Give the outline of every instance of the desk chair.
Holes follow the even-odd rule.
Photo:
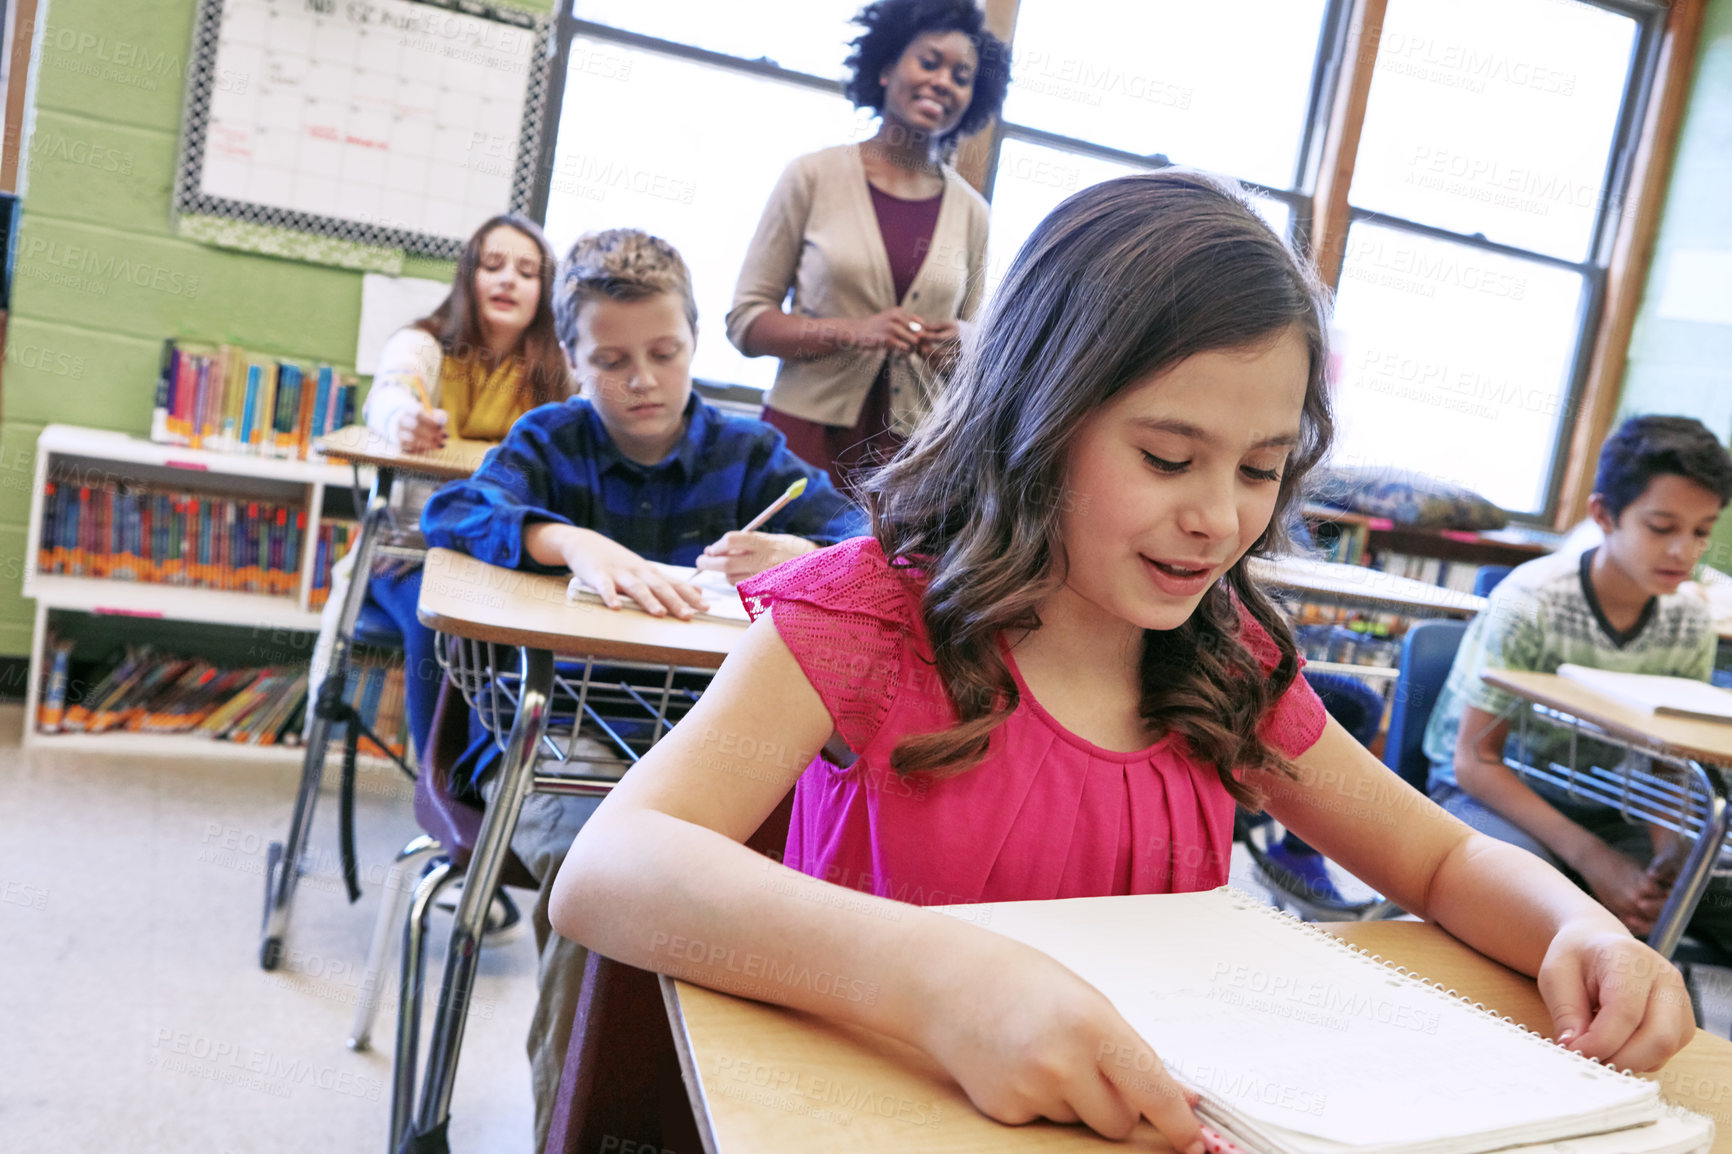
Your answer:
[[[1389,729],[1385,743],[1383,762],[1418,791],[1428,793],[1429,764],[1422,750],[1424,732],[1438,696],[1448,676],[1468,623],[1454,620],[1434,620],[1415,623],[1403,638]]]
[[[418,1113],[415,1093],[427,915],[440,891],[465,869],[480,841],[483,811],[455,796],[449,771],[468,744],[472,710],[493,744],[503,746],[513,731],[518,711],[542,717],[536,761],[554,764],[562,772],[535,779],[531,788],[588,796],[606,796],[622,773],[691,708],[713,671],[620,661],[556,663],[548,697],[539,696],[516,661],[517,647],[440,636],[438,656],[447,676],[429,745],[430,757],[417,788],[417,815],[429,836],[413,840],[399,855],[399,883],[388,887],[363,992],[373,984],[372,1006],[357,1012],[356,1041],[365,1044],[392,924],[400,915],[404,878],[423,862],[425,871],[410,896],[404,938],[389,1150],[403,1154],[446,1152],[450,1094],[462,1032],[434,1034]],[[473,975],[474,943],[453,947],[440,995],[441,1016],[466,992]],[[539,888],[521,861],[504,846],[502,883]]]
[[[1498,565],[1483,565],[1476,571],[1473,592],[1476,596],[1488,597],[1494,588],[1513,570],[1514,566]]]
[[[702,1150],[679,1062],[658,975],[590,952],[587,958],[582,988],[544,1154],[581,1154],[609,1148],[608,1136],[631,1135],[647,1150]],[[752,849],[779,860],[786,843],[792,800],[790,791],[746,844]]]

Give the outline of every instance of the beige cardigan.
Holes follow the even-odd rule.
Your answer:
[[[988,213],[987,202],[948,165],[943,168],[945,186],[931,246],[904,299],[898,302],[858,145],[842,145],[799,157],[789,164],[772,193],[746,255],[726,323],[728,339],[741,350],[752,323],[766,311],[780,310],[791,287],[793,316],[864,318],[897,305],[932,322],[971,319],[983,295]],[[783,360],[767,400],[772,408],[807,420],[843,427],[854,425],[886,353],[883,349],[844,349],[808,361]],[[891,396],[892,427],[905,435],[926,412],[929,397],[906,357],[892,357]]]

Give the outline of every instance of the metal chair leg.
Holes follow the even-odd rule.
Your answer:
[[[301,780],[286,842],[273,844],[269,868],[265,871],[266,897],[259,958],[262,969],[275,970],[280,961],[290,906],[298,883],[322,777],[331,724],[317,709],[305,751]],[[393,480],[393,469],[378,468],[360,531],[353,574],[345,595],[321,697],[330,689],[339,697],[348,677],[354,630],[364,598],[381,527],[389,515],[388,499]]]
[[[498,885],[522,805],[531,788],[534,763],[547,722],[548,702],[553,682],[554,662],[550,652],[525,648],[521,650],[521,694],[500,772],[500,790],[487,810],[466,874],[466,881],[452,930],[438,1008],[430,1044],[427,1069],[415,1124],[418,1134],[430,1134],[448,1119],[454,1077],[471,997],[485,917]]]
[[[395,1154],[413,1113],[419,1027],[425,966],[425,945],[429,913],[439,892],[459,874],[449,858],[433,858],[414,890],[405,928],[400,971],[399,1007],[393,1068],[392,1100],[388,1154]]]
[[[371,1031],[380,1002],[380,992],[393,941],[398,934],[412,882],[430,856],[444,852],[438,840],[421,834],[409,842],[398,854],[386,878],[348,1044],[349,1049],[360,1051],[370,1049]]]

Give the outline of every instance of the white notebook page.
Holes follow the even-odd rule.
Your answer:
[[[1101,990],[1160,1055],[1171,1073],[1215,1103],[1260,1125],[1282,1129],[1281,1145],[1300,1150],[1482,1150],[1641,1123],[1660,1116],[1655,1085],[1594,1064],[1423,983],[1373,963],[1341,942],[1276,913],[1248,895],[1225,889],[1195,894],[994,904],[990,929],[1044,950]],[[1457,1140],[1480,1133],[1503,1133],[1511,1137],[1492,1143]],[[1568,1122],[1572,1118],[1596,1120],[1586,1127]]]

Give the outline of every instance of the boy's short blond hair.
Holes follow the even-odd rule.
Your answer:
[[[669,242],[636,229],[611,229],[584,234],[575,242],[561,264],[554,294],[553,309],[558,339],[568,355],[576,353],[578,313],[583,303],[605,300],[637,301],[662,293],[676,293],[681,297],[688,322],[695,336],[697,325],[697,311],[689,270],[679,252]]]

